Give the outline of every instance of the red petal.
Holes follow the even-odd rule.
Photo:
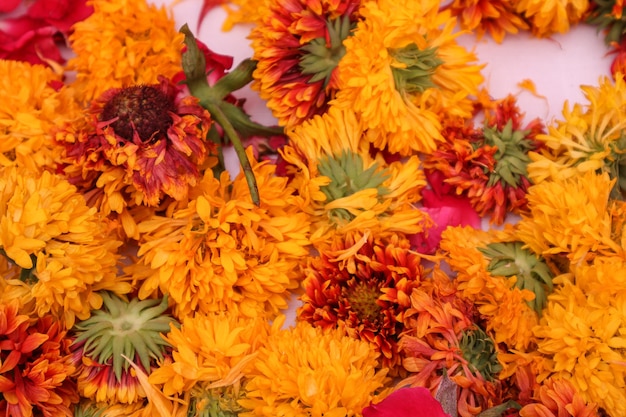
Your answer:
[[[433,397],[428,389],[421,387],[414,387],[412,388],[403,388],[393,392],[380,403],[366,407],[363,411],[363,417],[450,417],[444,412],[440,403]]]
[[[0,13],[6,13],[10,12],[14,10],[18,7],[21,2],[21,0],[2,0],[0,3]]]

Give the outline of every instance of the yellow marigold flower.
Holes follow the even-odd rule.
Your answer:
[[[173,348],[172,359],[164,363],[149,376],[149,381],[153,384],[163,386],[163,393],[168,396],[187,393],[198,384],[206,388],[215,388],[223,386],[233,385],[241,380],[253,365],[257,349],[262,345],[269,334],[270,328],[265,317],[250,318],[227,312],[217,312],[185,317],[180,327],[173,326],[165,339]]]
[[[443,114],[469,118],[473,108],[468,95],[476,94],[483,79],[480,73],[481,67],[472,63],[477,58],[456,42],[459,32],[453,33],[457,21],[448,11],[439,12],[439,1],[429,0],[420,3],[409,0],[381,0],[365,2],[360,10],[363,17],[358,23],[354,34],[345,40],[346,54],[338,64],[338,78],[339,90],[331,105],[354,110],[368,132],[367,138],[376,148],[403,155],[409,155],[418,152],[433,152],[438,142],[443,140],[440,131]]]
[[[571,109],[567,101],[564,105],[562,113],[563,119],[548,127],[548,134],[538,134],[536,139],[546,144],[541,153],[529,152],[532,162],[528,166],[529,177],[535,184],[550,178],[555,179],[572,177],[587,171],[603,171],[618,179],[613,192],[614,197],[623,198],[624,181],[623,156],[626,149],[626,142],[623,138],[623,132],[626,127],[626,81],[620,76],[614,81],[608,77],[602,77],[598,86],[585,86],[581,87],[587,101],[585,105],[576,103]]]
[[[610,272],[605,265],[596,264],[597,268],[604,271],[589,274],[589,268],[574,268],[572,273],[559,278],[560,285],[549,298],[549,302],[538,326],[532,330],[538,341],[538,350],[544,357],[538,380],[548,377],[569,380],[586,402],[593,402],[606,411],[607,415],[616,416],[626,415],[626,336],[623,330],[626,326],[626,314],[623,307],[624,303],[616,304],[612,299],[612,294],[608,294],[597,284],[592,292],[585,292],[578,282],[588,282],[585,286],[589,289],[589,282],[606,273],[619,274],[620,292],[622,301],[624,293],[624,264],[619,270]]]
[[[525,30],[530,27],[515,10],[514,4],[513,0],[454,0],[450,7],[453,15],[458,16],[460,23],[462,29],[473,31],[480,39],[486,32],[498,43],[502,42],[506,33],[515,34],[520,30]]]
[[[574,264],[592,259],[597,254],[618,255],[623,256],[624,250],[619,241],[614,241],[614,222],[610,199],[610,194],[615,182],[607,173],[597,174],[591,170],[578,176],[567,179],[542,182],[531,187],[527,196],[529,204],[529,214],[523,215],[517,226],[517,235],[534,252],[543,256],[559,255],[567,257]],[[623,216],[623,208],[615,213],[619,216]]]
[[[402,162],[386,163],[382,157],[372,157],[369,152],[369,145],[364,139],[364,128],[351,111],[331,108],[327,114],[315,117],[290,131],[291,144],[284,148],[283,156],[293,174],[292,185],[299,190],[298,204],[300,209],[312,215],[314,227],[312,241],[325,241],[334,233],[344,233],[369,229],[373,234],[379,235],[384,232],[413,234],[424,231],[430,220],[426,214],[412,206],[421,198],[420,191],[426,184],[418,157],[413,156]]]
[[[0,166],[22,166],[36,172],[46,169],[54,169],[56,164],[53,142],[54,130],[75,117],[80,108],[73,99],[72,92],[63,85],[61,77],[55,73],[48,67],[10,60],[0,60],[0,96],[4,98],[0,111]],[[14,78],[19,73],[19,82]]]
[[[169,15],[164,7],[158,8],[144,0],[91,0],[95,12],[91,16],[73,26],[73,32],[69,38],[71,47],[76,56],[68,60],[67,71],[76,71],[76,79],[73,84],[81,100],[87,102],[99,96],[108,89],[141,84],[156,84],[159,74],[169,78],[181,71],[181,52],[183,45],[184,35],[178,32],[173,17]]]
[[[582,21],[586,16],[590,3],[588,0],[514,0],[515,5],[517,12],[525,18],[529,23],[531,31],[535,36],[542,37],[546,37],[556,33],[565,33],[569,31],[570,27]]]
[[[241,405],[251,411],[240,413],[239,417],[268,416],[359,416],[363,408],[369,405],[376,395],[385,389],[389,381],[385,370],[378,370],[378,355],[369,343],[346,336],[341,329],[322,330],[300,321],[296,326],[270,335],[265,344],[258,349],[258,355],[254,361],[255,369],[250,374],[246,384],[247,398],[240,400]]]
[[[484,231],[466,227],[450,227],[442,233],[441,248],[444,252],[446,261],[455,273],[458,289],[464,297],[474,303],[485,322],[486,331],[493,337],[496,344],[504,343],[510,349],[527,350],[533,343],[532,328],[538,323],[538,315],[544,306],[546,294],[552,287],[551,276],[546,265],[532,253],[521,249],[521,243],[515,241],[512,230],[496,231]]]
[[[302,257],[308,254],[310,220],[307,214],[300,211],[294,201],[294,189],[287,184],[287,178],[275,176],[275,164],[256,163],[249,152],[260,195],[261,205],[257,206],[252,203],[247,183],[242,172],[232,181],[227,171],[215,179],[211,170],[207,170],[203,179],[192,191],[188,205],[171,209],[164,215],[150,217],[139,223],[141,238],[139,242],[139,262],[129,268],[129,273],[140,283],[139,298],[144,298],[157,291],[168,294],[175,303],[175,315],[181,319],[197,311],[204,313],[228,310],[252,317],[266,312],[273,314],[286,307],[290,292],[297,288],[302,277],[299,268]]]
[[[0,170],[0,244],[0,253],[22,269],[19,277],[31,286],[31,296],[35,299],[37,315],[42,316],[49,312],[61,321],[66,328],[71,328],[76,318],[86,319],[92,310],[100,307],[103,299],[96,293],[101,290],[110,290],[119,294],[130,292],[130,285],[117,278],[117,250],[121,243],[110,236],[108,226],[93,208],[87,206],[84,199],[68,181],[47,171],[38,176],[24,169],[14,167]]]

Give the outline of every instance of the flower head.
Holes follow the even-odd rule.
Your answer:
[[[69,349],[69,339],[65,338],[66,332],[58,322],[49,315],[33,319],[27,315],[20,314],[19,303],[15,301],[0,304],[0,414],[23,417],[41,415],[47,417],[73,417],[71,406],[78,401],[75,383],[71,377],[75,369],[70,360]]]
[[[170,332],[170,323],[175,323],[167,313],[167,297],[161,300],[151,299],[139,301],[135,298],[128,301],[103,292],[103,309],[94,311],[89,319],[77,323],[73,329],[75,337],[72,348],[78,371],[78,388],[82,396],[102,402],[134,403],[146,395],[130,366],[130,361],[141,367],[143,371],[149,373],[159,360],[163,359],[168,344],[161,335]]]
[[[93,14],[86,19],[74,25],[73,32],[69,38],[71,47],[76,56],[68,60],[67,71],[76,71],[76,79],[72,84],[82,101],[87,103],[96,98],[109,89],[142,84],[155,84],[158,80],[158,76],[172,77],[181,70],[181,53],[184,35],[177,32],[173,18],[169,16],[164,7],[158,8],[144,0],[121,0],[112,2],[108,0],[95,0],[90,3],[94,9]]]
[[[588,0],[562,0],[547,2],[539,0],[517,0],[513,2],[517,11],[524,19],[528,21],[532,34],[539,37],[546,37],[556,33],[565,33],[569,31],[570,27],[580,22],[586,17],[590,4]]]
[[[298,311],[298,318],[324,328],[333,328],[338,326],[345,329],[349,335],[373,343],[380,352],[382,365],[389,368],[391,373],[397,373],[400,369],[401,358],[398,351],[398,340],[403,327],[404,312],[410,307],[409,297],[413,288],[419,286],[422,274],[421,257],[410,250],[410,242],[401,236],[395,235],[388,238],[378,238],[366,232],[362,236],[356,233],[344,236],[338,235],[328,247],[317,247],[319,255],[308,262],[306,271],[307,276],[303,284],[306,293],[301,297],[303,305]]]
[[[466,117],[471,116],[472,106],[468,96],[477,92],[478,85],[482,82],[479,66],[472,64],[476,57],[456,43],[453,31],[456,21],[448,11],[439,12],[439,1],[429,0],[418,4],[412,1],[385,0],[364,3],[359,11],[363,17],[358,23],[353,35],[345,40],[346,54],[338,64],[339,93],[331,105],[346,109],[352,109],[368,132],[366,138],[378,149],[406,156],[419,152],[431,153],[442,139],[440,132],[442,115],[447,114]]]
[[[322,1],[300,0],[280,0],[268,3],[263,10],[262,18],[253,29],[250,36],[254,53],[253,58],[258,61],[252,85],[265,100],[280,124],[289,127],[295,126],[318,114],[323,114],[327,109],[329,100],[333,99],[337,90],[337,65],[345,53],[343,42],[349,35],[358,17],[359,0]]]
[[[496,42],[501,43],[507,33],[514,34],[521,30],[526,30],[529,28],[528,23],[515,11],[514,2],[508,0],[454,0],[449,6],[453,15],[458,16],[462,28],[468,30],[474,31],[478,37],[482,37],[487,32]]]
[[[174,314],[181,319],[196,312],[207,313],[228,310],[252,317],[265,314],[276,315],[279,310],[287,308],[287,300],[291,291],[297,288],[301,277],[299,266],[302,257],[308,254],[310,220],[307,214],[300,211],[294,201],[294,188],[288,185],[286,178],[274,176],[276,165],[254,162],[253,167],[262,203],[258,207],[250,201],[250,193],[245,178],[241,173],[233,180],[226,171],[216,179],[210,169],[206,171],[203,178],[190,196],[188,204],[177,206],[164,215],[148,217],[138,225],[143,237],[139,243],[139,262],[129,267],[128,273],[140,284],[139,297],[144,298],[158,292],[168,294],[175,303]]]
[[[79,114],[79,106],[74,102],[71,90],[65,87],[55,88],[61,82],[61,78],[50,69],[43,66],[8,60],[0,60],[0,95],[4,98],[0,114],[0,166],[23,166],[34,172],[55,168],[56,156],[53,140],[55,130],[60,128]],[[16,83],[13,79],[13,74],[20,74],[21,83]]]
[[[585,402],[570,381],[566,379],[558,379],[550,378],[542,383],[534,393],[532,402],[523,406],[519,413],[520,417],[556,417],[566,413],[574,417],[599,417],[599,413],[595,404]]]
[[[420,168],[420,161],[415,155],[402,162],[387,163],[381,156],[372,156],[369,151],[370,145],[364,140],[364,127],[351,111],[332,108],[324,115],[315,117],[289,132],[290,144],[282,149],[281,153],[287,164],[286,170],[294,187],[299,190],[298,207],[313,216],[314,227],[312,240],[321,242],[329,238],[332,233],[346,233],[352,230],[369,230],[373,233],[415,233],[423,231],[429,222],[427,215],[412,206],[420,199],[419,192],[425,184]]]
[[[294,327],[277,332],[269,337],[264,345],[258,349],[258,355],[255,360],[255,370],[251,372],[249,379],[245,386],[247,398],[240,400],[240,404],[250,411],[238,414],[242,417],[250,417],[258,415],[308,415],[312,417],[319,417],[331,415],[356,415],[387,387],[386,370],[379,370],[377,359],[378,355],[369,343],[349,337],[340,329],[323,329],[314,327],[307,323],[301,322]],[[275,377],[281,375],[280,380]]]
[[[99,193],[95,201],[105,215],[113,212],[124,215],[127,210],[139,205],[156,207],[166,198],[181,200],[187,198],[190,187],[196,184],[208,155],[215,150],[205,140],[211,121],[209,113],[200,106],[192,96],[180,97],[180,88],[161,76],[159,84],[138,85],[108,90],[99,98],[91,103],[88,116],[76,126],[72,126],[57,134],[57,139],[65,148],[65,174],[87,194]],[[126,226],[128,235],[137,238],[136,229]]]
[[[50,313],[59,319],[69,330],[77,319],[87,319],[92,309],[99,308],[102,301],[98,291],[107,289],[122,295],[130,291],[130,285],[117,277],[117,249],[122,244],[112,236],[106,222],[99,216],[94,208],[89,208],[84,199],[68,181],[47,171],[37,176],[24,168],[4,168],[0,177],[0,241],[1,253],[21,269],[20,278],[31,287],[31,296],[35,301],[37,314],[41,316]]]

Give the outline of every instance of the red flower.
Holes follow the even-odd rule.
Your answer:
[[[86,18],[93,12],[93,8],[87,5],[86,0],[37,0],[27,9],[25,13],[16,17],[2,20],[0,24],[0,59],[21,61],[47,65],[51,60],[60,63],[66,62],[61,54],[60,47],[65,45],[65,41],[73,25],[77,22]],[[6,12],[12,10],[16,7],[16,2],[3,0],[0,6],[0,12]]]
[[[411,388],[403,388],[394,392],[387,397],[380,403],[371,405],[362,410],[363,417],[450,417],[444,411],[440,403],[433,397],[428,389],[421,387],[415,387]]]

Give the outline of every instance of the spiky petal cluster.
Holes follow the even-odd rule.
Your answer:
[[[90,318],[76,324],[73,330],[76,337],[73,343],[74,354],[79,370],[78,387],[83,396],[100,401],[117,401],[130,404],[145,395],[134,375],[130,371],[131,361],[141,367],[143,371],[149,373],[158,360],[162,359],[169,345],[161,335],[170,332],[170,324],[175,324],[174,320],[166,311],[168,307],[167,298],[139,300],[135,298],[128,301],[107,293],[102,293],[103,309],[93,311]]]

